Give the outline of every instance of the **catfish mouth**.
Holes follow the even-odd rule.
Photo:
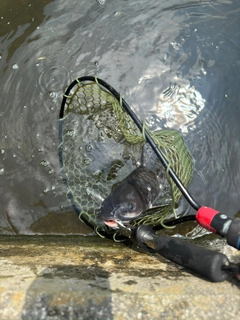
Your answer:
[[[116,221],[114,220],[104,220],[104,223],[109,227],[114,229],[118,229],[119,227]]]

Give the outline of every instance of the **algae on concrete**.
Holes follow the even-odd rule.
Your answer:
[[[0,275],[1,279],[0,288],[0,319],[5,320],[22,319],[26,320],[45,319],[53,320],[62,319],[191,319],[240,319],[240,282],[232,278],[222,283],[212,283],[185,269],[157,255],[149,255],[132,249],[121,243],[115,243],[110,240],[87,236],[0,236]],[[235,262],[240,261],[240,256],[237,250],[231,249],[226,252]],[[225,250],[226,246],[223,240],[217,239],[216,243]]]

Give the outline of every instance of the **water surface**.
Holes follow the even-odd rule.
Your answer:
[[[200,204],[210,206],[233,216],[240,208],[240,199],[238,188],[240,173],[239,163],[240,155],[240,110],[239,106],[240,96],[240,16],[239,1],[195,1],[173,0],[160,2],[156,0],[144,1],[90,1],[62,0],[34,2],[28,1],[2,0],[0,6],[0,86],[1,94],[0,117],[0,233],[5,234],[62,233],[89,233],[88,229],[79,222],[66,198],[66,190],[59,173],[58,146],[58,116],[62,94],[74,78],[86,75],[95,75],[105,80],[122,93],[139,117],[147,123],[151,129],[164,128],[174,128],[182,132],[195,160],[194,176],[189,189]],[[183,200],[178,213],[194,213],[189,205]]]

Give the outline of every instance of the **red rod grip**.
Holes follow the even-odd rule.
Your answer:
[[[216,214],[220,213],[216,210],[209,207],[204,207],[203,205],[198,211],[196,215],[196,219],[198,223],[199,224],[206,229],[214,233],[218,232],[212,227],[211,228],[211,223]]]

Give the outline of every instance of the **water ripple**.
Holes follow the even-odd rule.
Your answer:
[[[0,39],[1,46],[0,59],[0,84],[1,94],[0,117],[0,153],[1,197],[0,210],[4,213],[0,221],[0,233],[31,233],[31,224],[53,212],[61,212],[70,208],[66,198],[66,191],[59,174],[58,151],[58,116],[61,98],[66,86],[77,77],[85,75],[96,75],[108,82],[119,90],[140,118],[154,130],[160,128],[176,128],[183,133],[196,162],[196,169],[190,189],[200,202],[233,213],[240,205],[238,192],[240,147],[238,138],[240,134],[239,124],[240,118],[239,104],[240,32],[239,6],[237,2],[183,1],[174,0],[164,1],[150,0],[124,1],[103,1],[86,1],[65,0],[28,3],[16,1],[6,2],[2,13]],[[97,160],[100,156],[93,147],[92,152],[85,150],[92,160],[91,166],[97,171]],[[183,211],[191,212],[187,205],[181,204]],[[106,162],[107,152],[102,160]],[[81,132],[88,134],[84,127]]]

